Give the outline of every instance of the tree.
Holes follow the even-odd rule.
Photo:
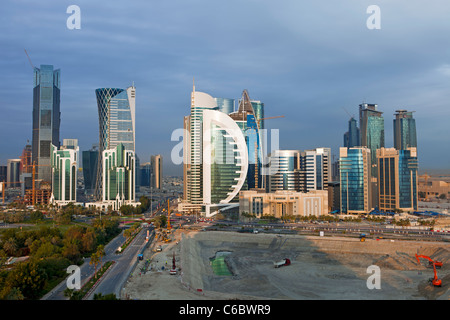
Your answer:
[[[12,256],[16,255],[18,248],[15,238],[8,238],[3,245],[4,252]]]
[[[92,254],[91,257],[89,264],[92,265],[94,265],[94,270],[95,270],[94,274],[98,273],[97,272],[97,265],[99,264],[100,260],[98,255],[96,251],[95,253]]]
[[[106,254],[104,250],[104,245],[99,245],[97,248],[96,254],[100,260],[100,264],[102,264],[102,259]]]
[[[26,262],[18,264],[15,269],[11,271],[6,280],[6,284],[11,288],[18,288],[25,298],[30,299],[38,299],[46,283],[47,277],[45,272],[37,263],[33,262]]]

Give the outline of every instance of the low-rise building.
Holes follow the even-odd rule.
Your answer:
[[[279,190],[272,193],[267,193],[261,189],[254,189],[246,191],[241,191],[239,195],[239,214],[245,213],[252,214],[259,218],[265,215],[273,216],[279,218],[286,216],[318,216],[328,214],[328,192],[325,190],[313,190],[307,193],[283,190]]]

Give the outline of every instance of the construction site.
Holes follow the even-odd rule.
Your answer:
[[[120,299],[157,300],[213,300],[234,299],[329,300],[355,299],[360,300],[450,300],[450,273],[448,265],[450,261],[450,252],[448,243],[428,241],[411,241],[367,238],[364,242],[357,238],[308,236],[304,235],[267,233],[242,233],[223,231],[196,231],[179,229],[170,235],[171,241],[165,236],[162,241],[155,241],[144,253],[144,258],[137,266],[125,286]],[[379,269],[379,288],[373,288],[368,284],[373,265]]]

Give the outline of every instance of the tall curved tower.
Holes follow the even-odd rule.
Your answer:
[[[102,166],[103,162],[101,158],[103,151],[112,149],[121,144],[128,150],[135,152],[135,88],[134,85],[126,89],[114,88],[100,88],[95,90],[97,102],[99,118],[99,152],[95,192],[95,199],[100,200],[102,196],[102,174],[103,170]]]

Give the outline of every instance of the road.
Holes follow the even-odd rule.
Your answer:
[[[110,270],[103,276],[101,281],[95,289],[90,294],[87,298],[88,299],[92,300],[95,294],[100,293],[104,295],[114,293],[118,299],[119,298],[121,289],[133,268],[137,260],[137,256],[140,252],[145,244],[145,240],[148,229],[151,234],[151,229],[143,228],[128,247],[119,256],[113,252],[110,260],[114,260],[115,262]]]
[[[144,245],[147,229],[143,229],[135,238],[131,244],[120,254],[115,253],[116,249],[125,242],[125,238],[122,233],[108,243],[105,247],[105,255],[102,262],[115,261],[111,269],[104,276],[96,288],[87,298],[92,300],[94,293],[102,292],[103,294],[116,293],[116,297],[119,297],[120,289],[123,283],[127,278],[135,260],[136,262],[137,253],[142,247]],[[49,293],[41,299],[46,300],[64,300],[68,299],[64,295],[64,291],[67,287],[65,279]],[[94,266],[89,264],[91,258],[86,258],[80,267],[81,273],[81,285],[83,286],[95,272]]]

